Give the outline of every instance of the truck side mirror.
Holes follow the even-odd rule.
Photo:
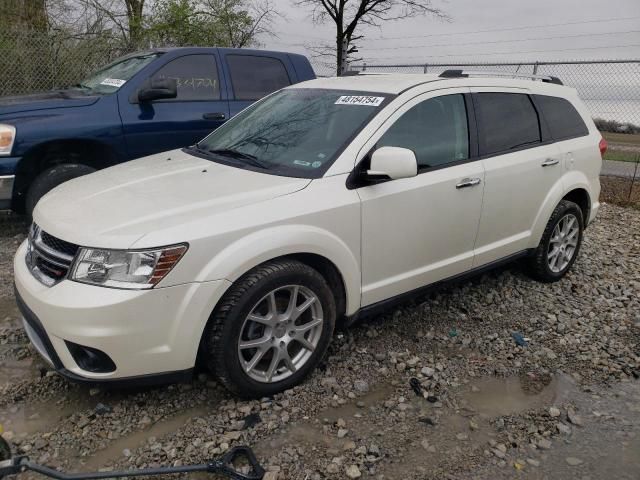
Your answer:
[[[162,99],[171,99],[177,97],[177,83],[175,79],[156,79],[151,80],[150,84],[141,88],[138,92],[138,100],[140,103],[149,102]]]

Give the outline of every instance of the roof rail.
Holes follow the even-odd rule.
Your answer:
[[[460,69],[452,69],[444,71],[438,76],[442,78],[464,78],[472,76],[508,77],[511,78],[525,78],[533,80],[540,80],[543,82],[563,85],[563,82],[557,77],[531,74],[506,72],[484,71],[468,71]]]

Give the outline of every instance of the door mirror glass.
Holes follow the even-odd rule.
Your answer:
[[[150,102],[155,100],[176,98],[177,94],[177,83],[175,79],[153,79],[148,86],[141,88],[138,93],[138,98],[139,102]]]
[[[417,161],[414,152],[410,149],[398,147],[387,147],[378,148],[371,156],[371,168],[367,172],[367,177],[378,178],[382,178],[387,177],[394,180],[399,179],[413,177],[417,176]]]

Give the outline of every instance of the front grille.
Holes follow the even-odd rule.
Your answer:
[[[28,250],[26,258],[26,262],[34,277],[46,285],[52,286],[66,277],[76,254],[79,248],[79,246],[57,238],[43,231],[34,223],[30,230],[28,240]]]

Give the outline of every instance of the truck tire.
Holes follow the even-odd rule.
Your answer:
[[[247,273],[231,286],[212,314],[202,345],[201,355],[212,372],[225,387],[236,395],[247,398],[258,398],[271,395],[293,387],[302,381],[323,359],[333,334],[336,316],[335,299],[326,281],[321,274],[311,267],[296,260],[284,259],[266,263]]]
[[[39,200],[48,192],[57,186],[67,181],[96,171],[96,169],[83,164],[61,164],[50,167],[39,174],[32,183],[29,188],[26,196],[25,205],[25,211],[28,216],[31,217],[34,209]]]
[[[563,199],[555,208],[548,222],[538,246],[529,259],[529,271],[532,277],[542,282],[548,283],[557,281],[566,275],[578,256],[582,240],[584,228],[583,212],[576,203]]]

